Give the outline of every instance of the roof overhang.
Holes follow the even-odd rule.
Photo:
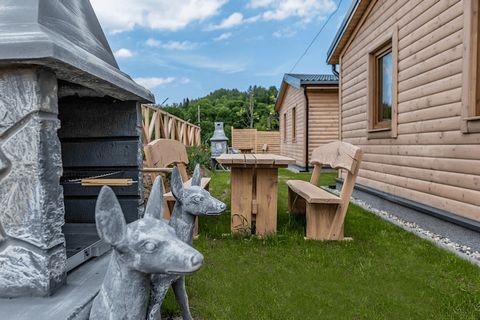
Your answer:
[[[337,89],[339,84],[338,80],[334,81],[324,81],[326,80],[318,81],[309,81],[307,82],[300,79],[289,74],[285,74],[276,100],[274,109],[277,113],[279,111],[285,97],[287,90],[288,86],[292,86],[296,89],[301,89],[302,87],[306,89],[319,87],[324,89],[326,88]]]
[[[340,60],[340,56],[343,50],[348,43],[354,31],[360,22],[363,15],[367,9],[369,5],[373,0],[353,0],[352,4],[347,13],[327,53],[327,64],[339,64]]]
[[[82,85],[99,93],[123,100],[135,100],[146,103],[154,101],[154,97],[150,91],[137,84],[126,74],[120,70],[89,1],[85,0],[72,1],[68,0],[0,0],[0,65],[23,64],[41,65],[53,69],[59,79]]]

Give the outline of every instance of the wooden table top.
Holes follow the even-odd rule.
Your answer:
[[[283,156],[272,154],[223,154],[216,159],[218,163],[228,166],[259,166],[281,167],[285,167],[291,164],[295,164],[295,159]]]

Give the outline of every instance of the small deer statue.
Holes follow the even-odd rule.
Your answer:
[[[203,262],[203,256],[197,251],[177,237],[173,228],[163,219],[163,190],[160,176],[155,182],[147,206],[144,217],[127,225],[120,205],[112,189],[108,187],[103,187],[96,204],[96,220],[97,230],[101,239],[113,247],[110,262],[101,288],[94,300],[90,314],[90,320],[144,320],[147,316],[147,295],[149,290],[151,275],[159,273],[173,275],[180,275],[192,273],[198,270]]]
[[[171,189],[176,201],[169,223],[175,230],[178,237],[188,245],[192,244],[196,216],[210,216],[222,214],[226,208],[225,204],[211,196],[209,192],[205,190],[201,187],[201,176],[200,167],[197,163],[192,179],[190,187],[184,187],[180,173],[177,168],[173,169],[171,181]],[[156,274],[152,276],[152,290],[151,299],[149,307],[149,316],[148,320],[160,320],[160,307],[170,286],[172,286],[177,301],[180,307],[183,319],[188,320],[192,319],[189,308],[188,298],[185,287],[185,276]]]

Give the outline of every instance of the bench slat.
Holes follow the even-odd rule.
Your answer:
[[[289,188],[303,198],[309,203],[337,204],[341,203],[341,199],[335,195],[310,183],[306,181],[298,180],[288,180],[287,184]]]

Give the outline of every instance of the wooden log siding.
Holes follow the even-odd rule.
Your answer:
[[[305,112],[306,102],[303,88],[297,89],[289,85],[285,94],[285,98],[279,111],[281,120],[286,115],[286,129],[285,127],[284,121],[280,121],[280,132],[282,132],[282,138],[280,146],[280,151],[281,155],[295,159],[298,166],[305,166],[306,157],[305,156],[305,122],[306,116]],[[292,126],[292,109],[296,107],[296,130],[297,130],[295,139],[293,139]],[[284,139],[283,134],[285,128],[286,130],[286,139]]]
[[[151,105],[142,105],[142,111],[143,141],[145,145],[156,139],[173,139],[181,142],[186,146],[201,146],[201,128]]]
[[[380,0],[373,1],[341,55],[341,135],[343,140],[361,147],[365,153],[357,183],[460,215],[471,219],[480,220],[480,133],[461,134],[462,94],[463,0],[431,0],[419,1],[397,0]],[[367,61],[369,44],[391,31],[398,26],[398,139],[367,139]]]
[[[251,149],[253,153],[263,153],[262,149],[265,143],[268,145],[267,153],[280,155],[280,132],[276,131],[258,131],[255,129],[238,129],[232,128],[232,147],[236,149]]]
[[[308,139],[309,159],[311,159],[312,151],[320,146],[339,139],[338,134],[339,127],[338,114],[338,88],[335,87],[335,89],[329,90],[307,89],[309,108],[309,135]]]

